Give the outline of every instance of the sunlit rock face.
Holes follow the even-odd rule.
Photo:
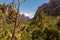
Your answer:
[[[30,20],[30,18],[25,16],[24,14],[20,14],[19,17],[20,20],[25,21]]]
[[[2,13],[5,14],[6,16],[9,16],[13,21],[15,20],[16,14],[17,13],[17,9],[13,7],[12,5],[5,5],[5,6],[3,4],[0,4],[0,13]],[[25,16],[24,14],[19,14],[19,19],[23,21],[27,21],[27,20],[30,20],[30,18]],[[13,16],[11,16],[12,14]],[[11,17],[10,17],[11,16]]]
[[[44,3],[42,6],[38,7],[38,9],[36,13],[38,13],[42,10],[43,11],[49,15],[54,16],[59,16],[60,14],[60,0],[51,0],[47,3]]]

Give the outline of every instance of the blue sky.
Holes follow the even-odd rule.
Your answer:
[[[21,13],[25,14],[25,15],[30,17],[30,18],[34,17],[36,10],[37,12],[38,7],[42,5],[44,3],[46,3],[50,0],[27,0],[21,4],[20,9],[20,13],[23,14]],[[7,0],[3,1],[5,0],[0,0],[0,3],[2,3],[6,2],[7,4],[12,2],[12,0]]]

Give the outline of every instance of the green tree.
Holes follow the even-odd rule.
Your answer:
[[[60,40],[59,37],[59,32],[55,30],[46,28],[44,31],[45,35],[44,33],[45,37],[45,39],[43,40]]]

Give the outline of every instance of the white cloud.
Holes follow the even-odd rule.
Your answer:
[[[21,13],[19,14],[23,14],[27,17],[31,15],[28,13]]]
[[[23,14],[27,17],[31,15],[30,14],[25,13]]]
[[[33,13],[29,13],[23,12],[19,14],[23,14],[27,17],[33,18]]]

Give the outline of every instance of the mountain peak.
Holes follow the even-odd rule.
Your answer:
[[[19,19],[23,21],[31,20],[30,19],[30,18],[24,14],[20,14]]]

